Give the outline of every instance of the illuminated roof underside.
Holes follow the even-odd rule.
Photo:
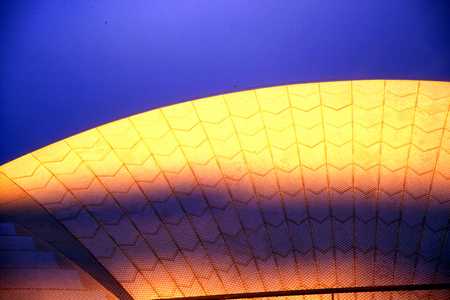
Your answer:
[[[73,136],[0,166],[0,198],[3,203],[17,202],[30,197],[39,203],[62,223],[96,258],[135,299],[313,288],[442,282],[449,281],[450,149],[450,125],[448,115],[450,100],[450,83],[423,81],[393,81],[373,80],[290,85],[240,92],[191,101],[150,111],[113,122]]]

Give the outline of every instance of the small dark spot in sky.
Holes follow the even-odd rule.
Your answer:
[[[104,22],[105,26],[108,22],[106,19]]]

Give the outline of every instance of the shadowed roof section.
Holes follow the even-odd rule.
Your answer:
[[[47,231],[52,231],[52,245],[61,246],[61,242],[65,243],[64,247],[71,247],[80,251],[68,259],[49,244],[38,238],[31,232],[6,217],[2,206],[0,217],[0,299],[48,299],[71,300],[81,299],[102,300],[131,299],[126,297],[126,292],[119,293],[120,287],[116,285],[116,293],[121,297],[117,298],[109,292],[100,284],[94,280],[85,272],[69,261],[75,256],[82,257],[83,253],[75,243],[61,237],[59,225],[55,222],[46,224],[41,215],[39,227],[37,225],[36,211],[28,210],[31,214],[27,219],[26,225],[34,231],[43,231],[42,227],[47,227]],[[90,262],[86,261],[86,266],[95,264],[95,259]],[[97,274],[100,278],[103,274]]]
[[[343,3],[332,0],[274,0],[252,1],[230,0],[185,0],[181,2],[170,0],[140,0],[124,3],[120,0],[78,1],[53,3],[49,1],[23,1],[5,0],[0,3],[1,20],[0,41],[3,46],[0,51],[0,131],[4,140],[0,148],[0,163],[4,163],[56,141],[102,124],[151,109],[193,99],[237,91],[293,83],[361,79],[405,79],[450,80],[450,7],[447,0],[384,0],[370,1],[348,0]]]
[[[116,280],[96,259],[71,232],[67,230],[63,224],[41,204],[31,198],[8,178],[0,172],[0,268],[1,272],[0,281],[0,298],[21,299],[58,299],[63,300],[86,299],[110,300],[115,299],[133,299]],[[62,260],[72,261],[93,277],[91,278],[81,270],[67,270],[68,264]],[[113,293],[116,297],[98,287],[99,284]],[[82,227],[81,223],[77,225]]]
[[[76,239],[81,249],[88,250],[99,265],[98,269],[109,273],[122,288],[135,299],[165,298],[328,288],[449,283],[450,134],[449,124],[450,82],[370,80],[287,85],[228,94],[186,102],[141,113],[91,129],[40,149],[0,166],[0,175],[21,189],[17,194],[7,184],[0,184],[1,205],[20,205],[26,202],[23,197],[41,207]],[[88,268],[79,260],[82,267],[107,286],[93,268]],[[16,209],[13,215],[27,212],[25,204],[23,210]],[[406,299],[400,294],[393,294],[392,299]],[[385,293],[374,298],[384,299]]]

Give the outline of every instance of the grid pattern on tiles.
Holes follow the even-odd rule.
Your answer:
[[[450,99],[450,84],[441,82],[376,80],[301,84],[246,91],[187,102],[139,114],[92,129],[43,148],[0,167],[0,175],[12,181],[21,192],[7,197],[17,202],[25,193],[40,203],[80,240],[133,297],[138,299],[325,287],[421,283],[433,283],[448,279],[450,244],[448,234],[450,209],[450,129],[448,115]],[[8,194],[9,187],[0,185],[2,194]]]

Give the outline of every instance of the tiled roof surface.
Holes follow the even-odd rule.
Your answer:
[[[24,197],[35,200],[72,233],[135,299],[327,287],[443,282],[449,280],[450,262],[449,217],[450,211],[450,122],[448,115],[450,100],[450,84],[442,82],[373,80],[299,84],[246,91],[191,101],[138,114],[78,134],[24,156],[0,167],[0,196],[3,203],[20,202]]]

